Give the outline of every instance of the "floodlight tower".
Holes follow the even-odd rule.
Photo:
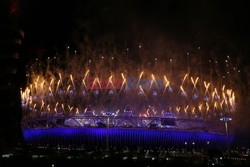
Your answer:
[[[232,122],[232,118],[227,116],[226,113],[226,111],[224,111],[224,117],[220,118],[220,121],[223,121],[225,126],[226,138],[227,145],[226,143],[227,148],[227,152],[230,157],[230,150],[229,147],[230,149],[229,135],[228,124],[231,120]]]

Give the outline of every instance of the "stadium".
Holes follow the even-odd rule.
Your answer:
[[[225,149],[227,140],[225,135],[222,130],[221,133],[214,131],[213,129],[221,128],[220,125],[214,125],[213,123],[198,121],[200,120],[185,120],[183,119],[171,120],[163,118],[149,118],[145,119],[120,117],[116,118],[93,117],[75,116],[67,119],[61,118],[33,120],[27,125],[23,131],[24,139],[28,142],[39,145],[62,146],[71,146],[72,148],[76,148],[85,145],[86,147],[95,146],[103,148],[110,145],[114,147],[122,147],[126,146],[131,147],[147,147],[151,148],[158,147],[165,148],[170,147],[174,147],[178,148],[190,146],[201,148],[216,148]],[[87,127],[82,123],[91,121],[94,127]],[[133,123],[153,122],[149,126],[146,124],[141,124],[137,126]],[[118,124],[125,124],[125,122],[132,125],[129,127],[125,127]],[[107,128],[106,124],[109,118],[112,123]],[[163,120],[168,122],[170,121],[171,126],[161,122]],[[160,124],[163,128],[155,128]],[[230,136],[230,142],[232,142],[232,136]],[[176,125],[172,125],[175,121]],[[207,127],[212,129],[205,128]]]
[[[23,114],[22,126],[24,139],[26,143],[36,146],[43,146],[55,148],[63,146],[78,149],[82,147],[88,148],[95,147],[104,148],[115,147],[120,148],[124,147],[163,148],[168,148],[172,147],[181,148],[208,148],[225,149],[233,140],[233,129],[228,127],[228,123],[231,119],[231,115],[236,111],[236,94],[232,88],[221,82],[213,82],[209,76],[199,74],[192,76],[190,71],[184,73],[179,68],[179,74],[173,74],[172,68],[168,74],[166,68],[156,69],[157,65],[152,68],[144,68],[140,71],[132,68],[125,68],[117,63],[114,65],[106,65],[115,57],[110,58],[106,63],[102,55],[96,65],[90,65],[88,60],[82,61],[72,58],[66,64],[66,68],[56,64],[56,57],[52,58],[48,57],[46,70],[42,70],[41,63],[33,64],[31,72],[27,74],[28,82],[27,87],[21,91]]]

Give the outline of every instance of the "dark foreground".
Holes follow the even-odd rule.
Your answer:
[[[1,167],[10,166],[38,166],[44,167],[69,166],[73,167],[78,166],[124,166],[128,167],[133,166],[177,166],[189,167],[194,166],[198,167],[205,166],[250,166],[250,155],[249,150],[245,149],[236,149],[231,151],[230,157],[224,152],[216,150],[210,150],[178,149],[142,149],[143,148],[131,149],[124,148],[122,149],[112,148],[108,151],[100,149],[87,149],[71,150],[68,148],[59,148],[55,149],[43,148],[18,148],[14,149],[1,151],[0,164]]]

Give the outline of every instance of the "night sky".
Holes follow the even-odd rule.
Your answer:
[[[111,38],[116,44],[132,48],[137,46],[141,43],[150,50],[150,54],[162,55],[166,49],[171,49],[175,52],[183,52],[183,55],[192,48],[196,48],[200,46],[206,53],[216,52],[218,59],[224,59],[228,54],[236,59],[241,59],[242,65],[249,65],[250,41],[250,13],[249,6],[240,1],[223,1],[213,0],[205,1],[199,0],[195,1],[179,0],[126,0],[122,1],[116,0],[99,1],[87,0],[64,1],[58,0],[24,0],[20,2],[20,16],[19,20],[21,29],[25,32],[24,47],[24,54],[27,61],[34,59],[37,55],[44,56],[50,56],[55,54],[55,52],[63,52],[66,46],[70,44],[72,51],[75,50],[81,51],[81,43],[87,39],[91,41],[99,40],[105,38]],[[247,127],[250,127],[248,122],[249,118],[249,114],[245,111],[241,119],[245,118],[242,125],[244,128],[243,132],[237,131],[247,137],[244,142],[250,141]],[[204,57],[211,56],[208,54],[203,54]],[[250,110],[245,108],[244,110]]]
[[[152,46],[157,45],[157,50],[164,46],[159,46],[159,38],[164,43],[174,43],[176,48],[187,48],[200,46],[205,49],[216,48],[222,49],[226,52],[221,54],[236,53],[239,55],[231,54],[234,56],[243,56],[249,53],[249,31],[250,27],[249,20],[249,10],[247,5],[237,1],[192,1],[160,0],[156,1],[152,0],[114,1],[110,0],[106,1],[98,1],[86,0],[70,1],[26,0],[21,2],[21,28],[25,31],[26,37],[24,43],[26,48],[42,47],[53,50],[62,48],[66,45],[70,45],[79,50],[78,44],[87,38],[91,40],[99,39],[110,35],[118,44],[124,42],[131,44],[142,42],[145,45]]]

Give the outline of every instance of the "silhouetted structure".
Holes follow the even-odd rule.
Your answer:
[[[21,80],[20,65],[20,57],[21,45],[24,34],[22,31],[17,28],[18,22],[18,16],[17,12],[18,10],[19,0],[14,0],[10,1],[4,0],[0,2],[0,14],[1,18],[0,33],[0,92],[1,99],[0,104],[1,119],[0,117],[0,148],[2,148],[16,145],[20,141],[21,137],[21,130],[20,126],[21,116],[20,93]]]

